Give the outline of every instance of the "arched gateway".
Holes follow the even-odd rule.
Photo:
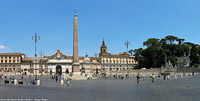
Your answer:
[[[62,75],[62,68],[59,64],[57,67],[56,65],[56,74],[58,75]]]

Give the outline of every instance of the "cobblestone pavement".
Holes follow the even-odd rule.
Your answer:
[[[0,80],[0,101],[69,101],[67,100],[74,101],[111,101],[192,101],[199,101],[200,97],[200,76],[193,76],[195,77],[190,77],[175,79],[165,80],[157,79],[152,83],[148,76],[143,82],[142,80],[138,86],[136,79],[132,77],[128,79],[119,80],[109,79],[92,80],[78,81],[70,81],[70,86],[66,86],[61,87],[59,82],[54,81],[48,77],[41,77],[41,86],[33,86],[29,84],[30,81],[28,77],[24,77],[24,84],[15,86],[11,84],[3,84],[4,80]]]

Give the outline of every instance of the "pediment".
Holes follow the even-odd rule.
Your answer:
[[[59,59],[72,58],[71,56],[67,56],[63,54],[62,53],[59,49],[58,49],[56,53],[54,55],[48,56],[47,57],[47,58],[52,59]]]

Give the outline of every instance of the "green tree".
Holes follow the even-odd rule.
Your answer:
[[[170,35],[169,35],[165,37],[167,41],[171,44],[173,44],[173,43],[177,38],[177,37]]]

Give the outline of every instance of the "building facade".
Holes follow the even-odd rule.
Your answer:
[[[0,72],[9,74],[13,74],[15,75],[16,73],[20,73],[22,72],[21,67],[22,59],[25,58],[25,54],[21,53],[0,53]]]
[[[100,62],[102,66],[102,71],[109,72],[107,71],[111,72],[126,71],[133,70],[134,68],[137,64],[137,63],[134,58],[136,57],[132,56],[131,56],[125,52],[123,52],[119,54],[114,54],[108,53],[107,48],[107,46],[105,44],[104,39],[100,48],[100,51],[99,56]]]

